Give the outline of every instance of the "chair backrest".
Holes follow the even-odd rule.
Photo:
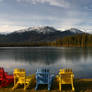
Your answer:
[[[13,79],[13,75],[9,75],[8,73],[3,70],[5,69],[1,67],[0,70],[0,80],[7,79]]]
[[[18,79],[19,81],[24,82],[25,80],[25,78],[26,74],[25,69],[19,69],[15,68],[17,69],[14,69],[13,75],[14,73],[14,79]]]
[[[38,70],[37,68],[36,76],[36,80],[37,78],[38,82],[42,82],[45,83],[46,82],[47,83],[49,79],[49,73],[50,75],[49,70],[49,69],[44,68],[46,69],[40,68]]]
[[[71,80],[73,80],[74,75],[72,71],[72,69],[60,69],[60,70],[59,74],[61,78],[64,83],[69,83],[70,82],[71,84]]]
[[[4,68],[0,67],[0,80],[4,79],[5,77],[5,75]]]
[[[65,73],[73,73],[72,70],[73,69],[60,69],[60,73],[59,71],[60,74]]]

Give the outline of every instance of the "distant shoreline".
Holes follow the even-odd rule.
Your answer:
[[[87,48],[92,47],[92,35],[86,34],[78,34],[80,35],[69,36],[62,38],[57,39],[52,41],[29,41],[31,40],[27,41],[11,41],[13,40],[9,41],[2,41],[1,39],[0,46],[1,47],[45,47],[43,46],[52,47],[78,47]]]
[[[71,46],[73,45],[67,46],[68,45],[62,46],[60,46],[56,45],[58,46],[54,45],[56,46],[52,45],[54,46],[50,45],[49,46],[47,45],[42,46],[44,45],[17,45],[13,44],[9,44],[7,45],[0,45],[0,47],[53,47],[51,48],[56,47],[61,47],[65,48],[63,47],[68,48],[92,48],[92,46],[88,46],[84,47],[80,46]]]

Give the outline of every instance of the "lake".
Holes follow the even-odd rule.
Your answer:
[[[72,69],[74,73],[76,78],[92,78],[92,48],[72,48],[56,47],[1,47],[0,50],[0,67],[4,67],[6,72],[12,73],[14,68],[25,68],[27,73],[27,74],[34,73],[35,73],[37,68],[41,67],[45,67],[49,68],[51,72],[57,74],[60,68],[70,68]]]

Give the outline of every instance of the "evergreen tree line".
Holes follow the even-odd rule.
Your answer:
[[[11,47],[15,46],[19,46],[17,47],[22,46],[54,46],[67,47],[92,47],[92,35],[90,34],[79,34],[77,35],[64,37],[64,38],[57,39],[53,41],[45,42],[39,42],[41,41],[37,42],[32,42],[28,41],[27,43],[27,41],[23,42],[25,41],[21,42],[6,42],[0,43],[0,44],[1,47],[6,46],[13,46]]]
[[[81,34],[77,35],[65,37],[62,39],[60,39],[56,40],[56,46],[60,46],[73,47],[92,47],[92,35],[88,34]]]

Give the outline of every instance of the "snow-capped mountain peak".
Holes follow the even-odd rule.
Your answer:
[[[31,27],[21,30],[17,31],[20,32],[32,31],[40,33],[47,34],[58,31],[56,29],[52,27],[45,26],[43,27]]]
[[[84,33],[84,32],[80,30],[75,28],[71,28],[71,29],[66,30],[69,31],[76,34],[76,33],[79,34]]]

